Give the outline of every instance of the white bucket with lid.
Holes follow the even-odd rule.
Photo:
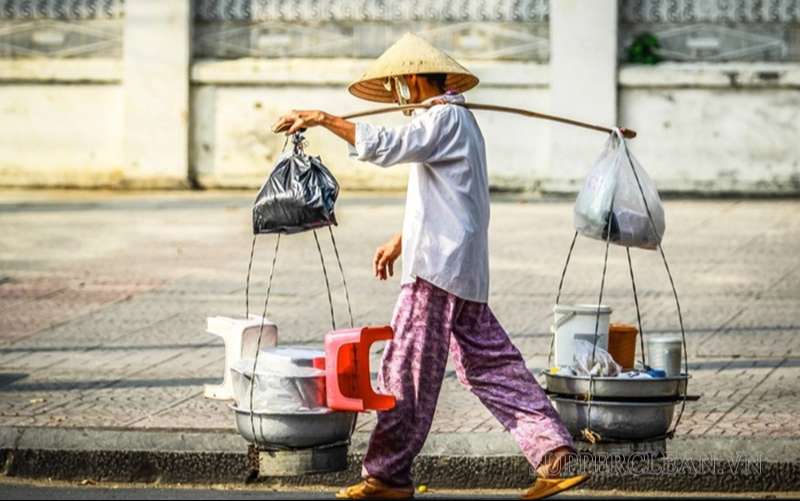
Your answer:
[[[582,304],[572,305],[559,304],[554,307],[554,322],[552,326],[552,330],[554,337],[554,361],[556,366],[561,367],[573,366],[575,339],[579,339],[593,342],[599,308],[599,323],[597,327],[598,336],[597,347],[608,350],[608,334],[610,317],[612,310],[609,306],[603,305]]]

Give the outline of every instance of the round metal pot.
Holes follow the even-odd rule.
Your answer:
[[[237,429],[241,436],[250,442],[264,448],[307,448],[347,441],[350,437],[358,414],[349,412],[335,412],[312,414],[272,414],[254,413],[252,427],[250,411],[234,408]]]
[[[576,437],[580,437],[582,430],[588,427],[603,439],[624,440],[642,440],[655,438],[664,435],[670,428],[673,418],[675,407],[679,402],[675,401],[659,402],[625,402],[593,401],[591,408],[591,427],[588,421],[589,402],[566,398],[554,397],[552,400],[557,411],[571,434]]]

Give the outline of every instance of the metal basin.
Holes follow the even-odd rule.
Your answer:
[[[681,398],[687,391],[688,374],[678,376],[647,379],[634,379],[611,377],[595,377],[591,397],[601,399],[605,398],[616,399],[659,398]],[[545,383],[548,392],[565,395],[588,396],[590,387],[590,378],[578,376],[551,374],[545,371]]]
[[[591,430],[599,434],[602,439],[625,440],[642,440],[663,436],[669,429],[673,419],[675,407],[679,402],[675,401],[663,402],[621,402],[593,401],[591,409]],[[555,397],[551,400],[572,436],[581,437],[581,431],[588,426],[588,402],[566,398]]]
[[[253,417],[254,429],[251,425],[250,411],[232,407],[235,412],[237,430],[246,440],[261,447],[270,448],[305,448],[332,444],[349,440],[358,414],[347,412],[332,412],[321,414],[272,414],[254,413]]]

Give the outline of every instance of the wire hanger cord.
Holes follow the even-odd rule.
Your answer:
[[[252,434],[256,438],[254,419],[254,411],[253,407],[254,401],[254,389],[256,381],[256,373],[259,360],[259,356],[266,319],[275,269],[279,248],[281,234],[279,232],[276,237],[276,241],[269,275],[259,331],[254,358],[253,369],[250,382],[249,403],[250,421]]]
[[[332,330],[336,331],[336,326],[334,309],[331,292],[327,269],[325,264],[324,257],[319,240],[316,230],[313,230],[314,237],[319,254],[320,258],[325,282],[330,309],[331,318]]]
[[[353,328],[354,326],[354,319],[352,311],[350,298],[349,291],[345,277],[341,260],[337,245],[334,236],[333,231],[331,226],[328,226],[330,236],[335,255],[340,273],[345,294],[345,297],[347,305],[350,323],[350,327]]]

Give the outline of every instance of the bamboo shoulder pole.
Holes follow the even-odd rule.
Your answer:
[[[558,122],[598,131],[608,133],[614,132],[612,128],[588,123],[554,115],[546,114],[534,111],[517,108],[477,103],[452,103],[470,109],[503,112]],[[379,108],[349,114],[341,117],[345,119],[350,119],[373,115],[406,110],[424,108],[428,108],[432,106],[431,104],[409,104],[411,105],[395,106]],[[629,139],[635,138],[637,134],[633,129],[621,129],[623,136]]]

